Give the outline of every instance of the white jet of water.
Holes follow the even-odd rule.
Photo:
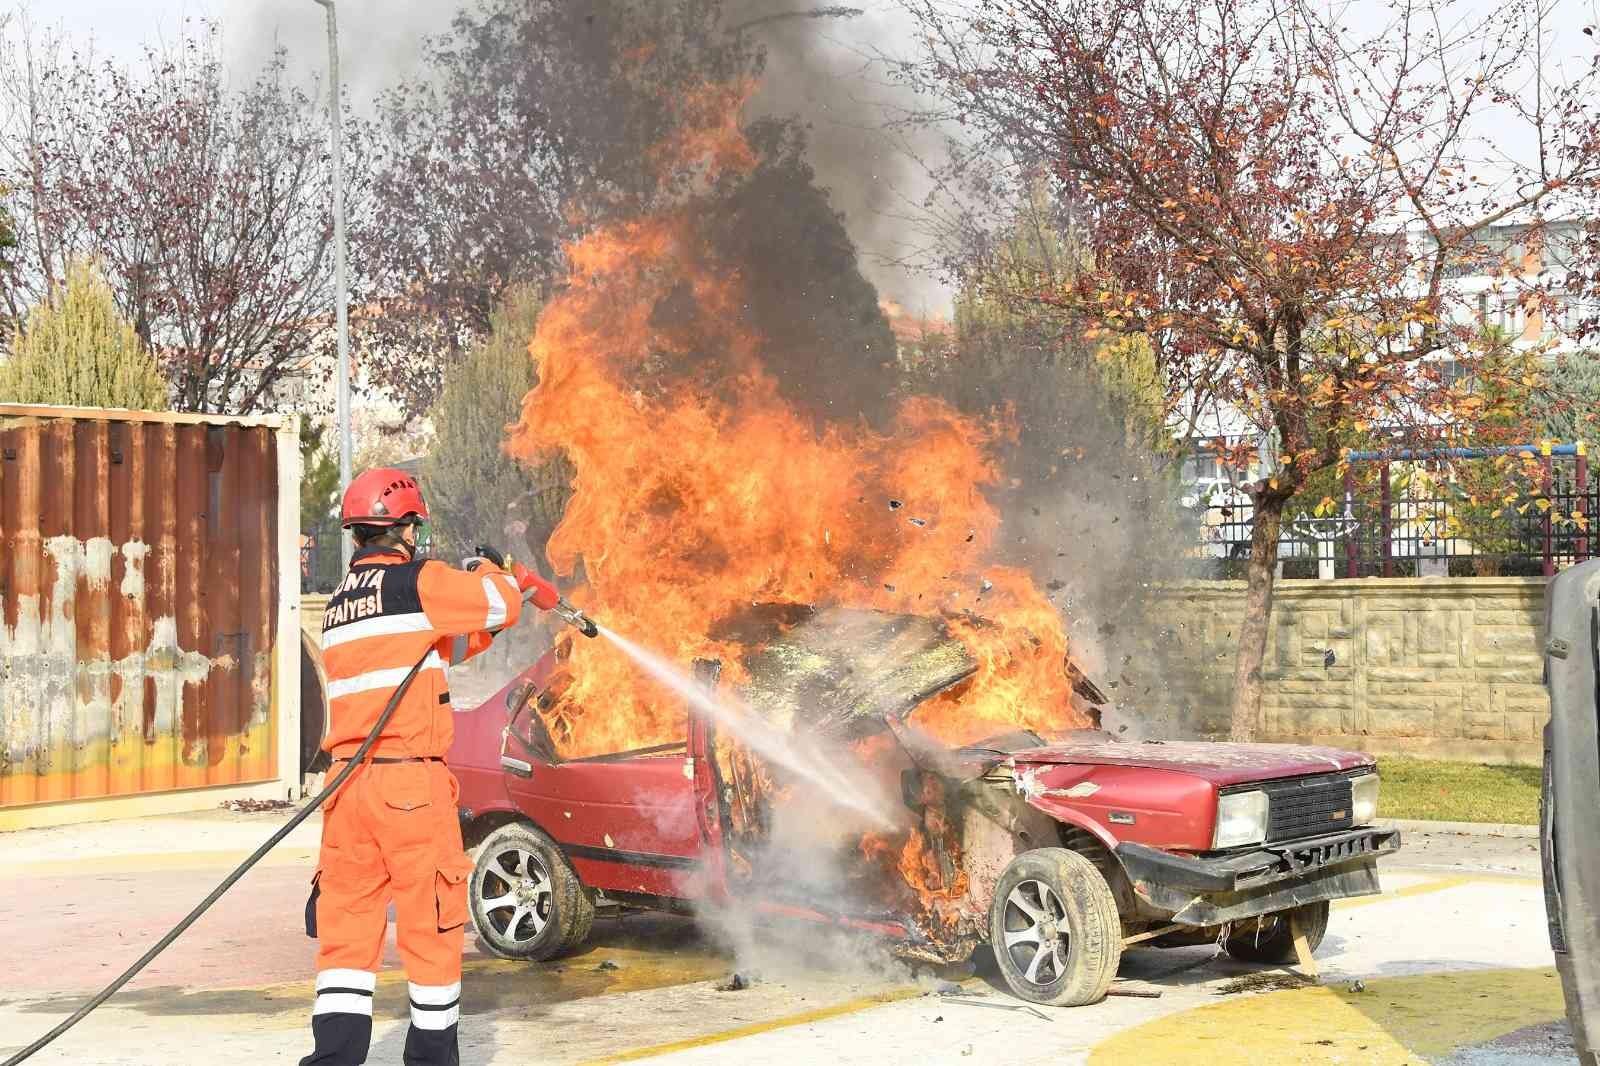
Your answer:
[[[697,712],[709,718],[758,755],[782,767],[814,786],[824,798],[869,818],[881,828],[893,829],[896,821],[890,805],[874,782],[863,774],[853,776],[840,767],[852,757],[846,752],[835,753],[834,758],[770,727],[740,701],[725,694],[714,694],[671,662],[600,625],[597,630],[653,678],[684,699]]]

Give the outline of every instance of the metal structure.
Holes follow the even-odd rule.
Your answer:
[[[347,488],[352,477],[352,447],[350,413],[351,364],[349,351],[347,257],[342,146],[341,88],[336,9],[334,0],[315,0],[326,10],[328,35],[330,79],[329,115],[330,124],[336,283],[336,317],[338,364],[337,379],[337,426],[340,443],[339,449],[340,493]],[[341,537],[341,571],[348,569],[353,545]]]
[[[217,798],[173,799],[182,790],[242,785],[250,795],[282,798],[298,788],[298,722],[291,713],[299,688],[298,590],[294,581],[298,532],[298,448],[294,419],[241,419],[101,410],[0,405],[0,828],[105,815],[83,801],[164,795],[163,809],[215,805]],[[73,812],[39,813],[38,807],[76,800]]]
[[[1329,580],[1335,576],[1335,546],[1338,542],[1353,537],[1360,524],[1353,514],[1351,493],[1346,492],[1343,514],[1324,517],[1313,517],[1303,513],[1288,524],[1296,540],[1310,542],[1316,545],[1317,573],[1318,579]]]
[[[1550,577],[1562,566],[1587,560],[1593,551],[1587,522],[1600,511],[1600,482],[1592,481],[1584,442],[1479,448],[1426,448],[1350,453],[1344,484],[1345,505],[1339,517],[1316,528],[1287,520],[1279,555],[1298,571],[1295,560],[1315,554],[1319,561],[1316,576],[1330,578],[1468,575],[1484,571]],[[1514,500],[1475,505],[1441,479],[1419,479],[1420,488],[1396,489],[1393,465],[1488,458],[1507,455],[1528,457],[1537,471]],[[1249,557],[1254,509],[1243,492],[1234,494],[1201,507],[1201,554],[1224,560],[1243,560]],[[1366,464],[1374,475],[1364,489],[1356,468]]]
[[[1587,1066],[1600,1066],[1600,879],[1600,853],[1593,829],[1594,812],[1600,804],[1600,741],[1595,710],[1600,687],[1596,666],[1600,645],[1600,563],[1592,562],[1568,569],[1551,582],[1546,599],[1545,675],[1551,700],[1551,719],[1544,731],[1544,768],[1541,798],[1541,851],[1549,937],[1561,980],[1579,1062]]]
[[[302,530],[300,556],[301,568],[300,587],[303,594],[320,595],[330,594],[346,572],[342,544],[349,539],[344,536],[337,515],[321,519],[312,526]]]

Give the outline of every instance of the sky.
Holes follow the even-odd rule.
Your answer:
[[[266,55],[276,41],[281,41],[294,56],[305,56],[306,69],[326,69],[326,25],[324,9],[312,0],[38,0],[27,5],[30,18],[41,25],[60,26],[71,40],[80,41],[93,37],[100,52],[123,58],[136,58],[145,42],[176,38],[187,19],[211,18],[221,24],[229,58],[254,61]],[[397,3],[384,0],[338,0],[341,53],[347,81],[354,90],[387,80],[393,72],[415,64],[420,33],[445,30],[456,4],[426,0]]]
[[[769,71],[786,94],[798,92],[801,107],[813,127],[812,162],[862,253],[862,270],[884,296],[919,314],[947,315],[952,291],[936,278],[889,265],[886,260],[905,255],[905,242],[922,239],[901,220],[907,204],[919,202],[930,186],[924,170],[896,147],[861,130],[861,100],[876,100],[886,91],[880,73],[864,69],[860,42],[903,37],[905,16],[895,0],[851,0],[865,14],[810,40],[811,53],[774,54]],[[136,60],[146,42],[176,39],[187,19],[212,19],[221,26],[224,51],[244,79],[279,42],[288,49],[293,67],[302,75],[326,75],[327,49],[325,12],[314,0],[32,0],[25,5],[33,23],[60,28],[74,44],[94,39],[96,52],[115,59]],[[347,92],[358,104],[418,65],[421,37],[446,31],[462,0],[338,0],[342,77]],[[767,42],[776,52],[785,42],[774,39]],[[818,5],[796,0],[797,10]]]
[[[876,43],[891,51],[915,36],[896,0],[850,0],[850,6],[867,10],[862,18],[831,24],[821,37],[809,32],[814,23],[788,23],[770,30],[772,93],[778,110],[799,109],[812,124],[812,161],[863,254],[862,269],[884,295],[916,313],[947,313],[951,293],[939,280],[891,266],[883,261],[906,253],[921,237],[902,217],[927,194],[930,184],[922,167],[870,130],[862,130],[863,102],[884,99],[882,76],[861,60],[860,51]],[[313,0],[28,0],[33,21],[60,27],[74,43],[94,39],[98,51],[124,60],[138,57],[143,42],[177,37],[186,19],[212,18],[222,26],[225,51],[244,77],[280,42],[287,48],[298,71],[307,76],[326,72],[325,10]],[[444,32],[461,0],[338,0],[344,84],[354,100],[362,101],[416,66],[423,34]],[[1596,19],[1589,0],[1570,0],[1557,7],[1552,60],[1592,62],[1596,39],[1576,32]],[[1490,110],[1473,124],[1485,165],[1495,171],[1492,157],[1507,149],[1518,155],[1530,154],[1525,129]],[[1340,0],[1340,27],[1361,37],[1388,22],[1386,0]],[[1497,0],[1458,0],[1449,10],[1465,20],[1482,17]],[[802,9],[820,5],[809,0],[729,0],[730,4]],[[928,155],[929,144],[914,146]]]

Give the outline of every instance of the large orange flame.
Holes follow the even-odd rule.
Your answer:
[[[918,723],[949,742],[1013,727],[1053,729],[1079,721],[1064,668],[1068,642],[1060,615],[1024,571],[990,564],[1001,518],[984,493],[1002,477],[991,451],[1006,429],[1003,418],[975,421],[934,398],[908,397],[887,430],[817,419],[788,403],[762,359],[763,340],[745,324],[738,264],[720,263],[695,223],[704,206],[691,198],[650,218],[601,227],[568,247],[571,278],[544,310],[530,347],[540,378],[508,447],[529,459],[557,448],[575,469],[573,496],[547,550],[557,572],[571,575],[581,563],[585,585],[573,598],[608,625],[677,659],[720,658],[727,681],[740,681],[742,647],[712,637],[716,624],[757,603],[843,604],[944,616],[982,664],[974,679],[918,711]],[[683,737],[685,711],[604,641],[582,642],[571,652],[571,681],[555,714],[556,742],[568,756],[628,749]],[[743,89],[713,87],[683,106],[683,134],[661,149],[697,180],[752,162],[736,119]]]

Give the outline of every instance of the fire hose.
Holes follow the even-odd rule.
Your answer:
[[[381,734],[414,679],[434,651],[430,650],[412,667],[397,686],[373,727],[360,746],[330,783],[236,868],[204,899],[135,962],[69,1017],[19,1052],[5,1060],[0,1066],[18,1066],[68,1031],[104,1003],[136,976],[218,901],[236,882],[332,796],[363,762]],[[554,605],[546,608],[590,638],[599,634],[597,624],[561,596]]]

